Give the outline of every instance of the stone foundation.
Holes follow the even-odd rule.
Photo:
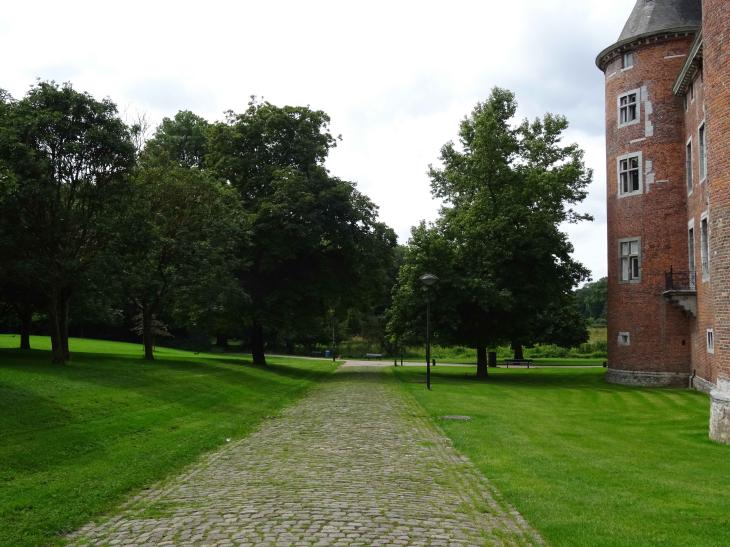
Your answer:
[[[709,435],[711,439],[723,443],[730,444],[730,379],[719,379],[716,389],[710,393],[711,403],[710,426]]]
[[[697,391],[699,391],[709,395],[716,388],[715,384],[699,376],[695,376],[690,387],[694,388]]]
[[[607,382],[617,384],[634,386],[655,387],[688,387],[690,374],[686,373],[656,372],[622,370],[612,369],[610,367],[605,376]]]

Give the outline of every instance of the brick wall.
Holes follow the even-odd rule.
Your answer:
[[[727,28],[730,23],[730,3],[726,0],[704,0],[703,8],[704,58],[704,77],[706,96],[706,109],[708,148],[708,179],[710,227],[710,265],[715,317],[715,362],[720,376],[730,377],[730,85],[730,33]]]
[[[687,106],[684,118],[685,143],[691,140],[692,146],[692,176],[693,182],[692,191],[687,200],[688,222],[694,220],[695,261],[697,272],[697,316],[691,322],[692,368],[699,378],[714,383],[717,377],[713,354],[707,353],[706,330],[714,327],[714,304],[712,286],[712,278],[703,281],[701,262],[701,220],[702,214],[709,211],[709,195],[707,179],[703,182],[700,177],[700,151],[698,130],[703,121],[706,121],[704,79],[701,73],[693,83],[694,93],[687,92]]]
[[[685,137],[683,103],[672,92],[672,86],[686,58],[691,42],[690,36],[663,41],[659,40],[636,50],[634,68],[621,70],[621,59],[616,59],[606,67],[608,262],[608,335],[609,367],[613,369],[655,372],[689,372],[691,355],[690,321],[687,316],[663,297],[665,274],[669,269],[686,270],[688,253],[686,228],[687,196],[684,174]],[[633,152],[641,152],[643,157],[644,193],[635,196],[618,198],[617,157]],[[620,283],[619,239],[641,237],[642,266],[641,283]],[[641,89],[641,123],[627,127],[618,128],[618,96],[633,89]],[[631,345],[618,345],[618,333],[624,331],[631,333]]]

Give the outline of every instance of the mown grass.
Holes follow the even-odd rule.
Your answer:
[[[474,369],[435,369],[432,392],[424,390],[422,370],[398,367],[395,374],[462,453],[466,454],[504,495],[551,544],[580,546],[591,545],[730,545],[730,447],[711,443],[707,437],[709,402],[705,395],[687,390],[631,388],[605,384],[602,369],[576,369],[490,370],[490,379],[484,383],[473,379]],[[447,415],[469,415],[472,421],[448,421],[438,418]]]
[[[192,353],[161,348],[154,363],[143,362],[140,345],[88,340],[70,340],[74,359],[65,366],[49,364],[48,339],[34,337],[31,344],[38,349],[28,353],[15,350],[18,338],[0,335],[0,546],[43,545],[61,542],[61,536],[113,507],[128,494],[182,468],[204,453],[251,432],[263,419],[277,412],[334,369],[332,362],[277,358],[269,367],[252,367],[243,357]]]

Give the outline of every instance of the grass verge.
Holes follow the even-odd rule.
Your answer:
[[[302,394],[308,387],[334,370],[332,362],[273,358],[269,367],[252,367],[242,356],[208,355],[160,348],[155,363],[142,362],[140,345],[90,340],[70,340],[73,359],[67,366],[50,365],[47,338],[33,338],[32,346],[42,349],[24,353],[11,348],[17,347],[17,337],[0,335],[0,545],[16,546],[60,543],[63,535],[108,510],[132,492],[181,469],[204,453],[251,432],[264,418],[275,414]]]
[[[726,487],[730,472],[730,447],[711,443],[707,436],[709,405],[706,395],[686,390],[631,388],[606,384],[603,379],[604,369],[576,369],[490,370],[490,380],[481,383],[473,379],[473,369],[435,369],[432,392],[424,390],[422,369],[402,368],[394,370],[404,389],[410,392],[462,453],[468,456],[503,494],[552,545],[730,545],[730,490]],[[438,418],[447,415],[471,415],[471,421],[449,421]]]

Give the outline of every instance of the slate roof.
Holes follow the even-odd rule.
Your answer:
[[[621,42],[649,34],[677,29],[684,29],[690,27],[701,27],[702,13],[701,0],[638,0],[618,40]]]
[[[637,0],[634,8],[617,42],[603,50],[596,58],[596,64],[603,71],[607,62],[618,53],[634,42],[664,33],[683,33],[694,35],[701,29],[702,21],[702,0]]]

